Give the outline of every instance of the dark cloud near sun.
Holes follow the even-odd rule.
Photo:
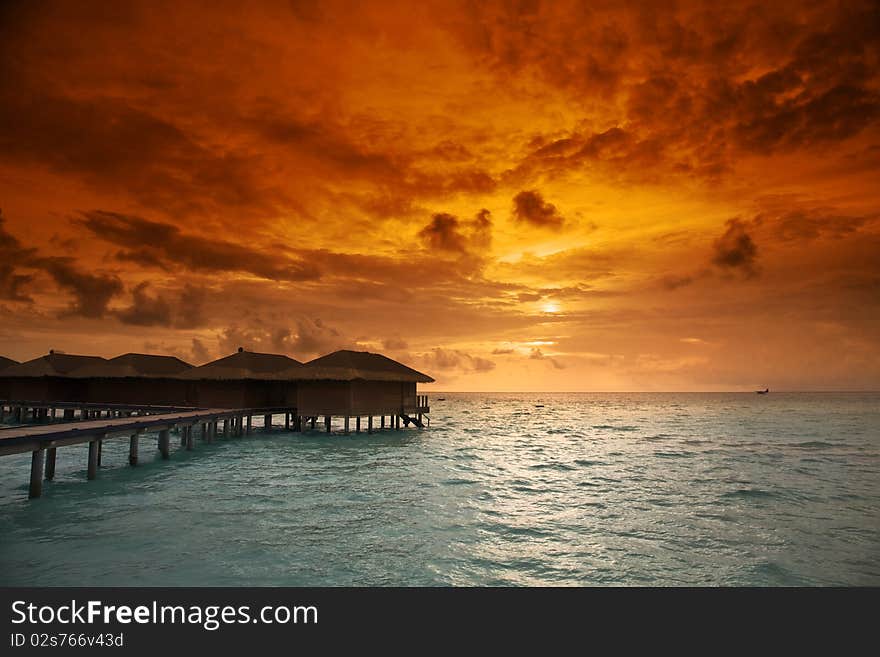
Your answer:
[[[523,190],[513,197],[513,215],[516,220],[536,227],[558,229],[562,227],[565,222],[564,218],[554,204],[547,202],[537,190]]]
[[[462,255],[472,253],[480,249],[486,250],[491,245],[492,229],[491,213],[485,209],[481,209],[473,220],[464,221],[455,216],[448,213],[438,213],[433,216],[431,221],[418,232],[418,236],[422,239],[428,248]]]

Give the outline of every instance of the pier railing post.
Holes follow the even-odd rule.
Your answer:
[[[45,449],[39,449],[32,452],[32,458],[29,491],[29,498],[36,498],[41,497]]]

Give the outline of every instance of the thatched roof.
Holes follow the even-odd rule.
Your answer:
[[[103,362],[87,365],[72,372],[70,376],[78,378],[111,378],[144,377],[148,378],[173,377],[194,368],[193,366],[173,356],[128,353]]]
[[[301,362],[280,354],[269,354],[240,350],[231,355],[192,369],[178,376],[180,378],[199,380],[283,380],[289,377],[281,374],[304,367]]]
[[[1,371],[10,366],[18,364],[18,361],[13,360],[2,356],[0,356],[0,371]]]
[[[21,363],[16,364],[6,368],[0,372],[0,376],[9,377],[68,376],[73,371],[89,365],[106,362],[104,358],[95,356],[88,356],[57,353],[50,350],[49,354]]]
[[[396,381],[430,383],[435,381],[431,377],[383,355],[362,351],[340,350],[313,360],[306,363],[302,378],[314,380],[334,380],[348,381],[355,380],[378,381]]]

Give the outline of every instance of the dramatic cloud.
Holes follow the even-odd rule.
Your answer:
[[[493,361],[480,357],[472,355],[460,350],[440,348],[436,347],[422,357],[423,366],[429,370],[433,369],[446,371],[451,370],[459,372],[474,372],[478,373],[487,372],[495,369],[496,365]]]
[[[83,271],[74,265],[72,258],[56,257],[35,260],[34,264],[42,267],[54,280],[61,289],[71,293],[74,297],[67,314],[72,315],[77,315],[88,318],[101,318],[106,314],[108,305],[111,299],[123,291],[123,284],[119,278],[113,275],[93,274]]]
[[[735,218],[727,221],[725,232],[715,241],[712,262],[719,267],[730,270],[738,270],[748,276],[754,276],[756,272],[757,247],[746,230],[746,225],[740,220]]]
[[[165,267],[181,266],[194,271],[240,271],[275,281],[301,281],[319,278],[319,271],[311,265],[280,254],[268,257],[265,252],[228,241],[208,238],[184,233],[176,226],[112,212],[98,210],[85,213],[79,223],[99,238],[127,248],[136,249],[136,253],[142,254],[140,264],[163,263]]]
[[[235,325],[224,328],[217,336],[220,354],[232,353],[240,347],[254,351],[286,354],[296,359],[303,361],[340,349],[347,348],[357,349],[361,347],[356,341],[346,337],[338,330],[327,325],[319,319],[300,318],[286,324],[243,327]]]
[[[517,220],[538,227],[559,228],[564,224],[564,219],[553,204],[546,202],[538,191],[529,190],[520,192],[513,198],[514,208],[514,216]]]
[[[118,310],[113,313],[122,323],[139,326],[156,326],[180,328],[193,328],[204,324],[203,291],[187,284],[176,296],[161,293],[154,296],[149,293],[150,282],[141,282],[132,291],[132,306]]]
[[[111,5],[50,0],[0,3],[0,317],[0,353],[22,361],[53,347],[112,356],[144,344],[200,363],[243,347],[309,358],[341,347],[379,349],[439,377],[435,388],[577,390],[813,388],[873,388],[880,377],[877,334],[880,236],[880,7],[874,0],[728,3],[723,9],[696,1],[616,3],[573,0],[426,0],[404,13],[386,3],[314,2],[224,3],[131,0]]]
[[[462,221],[450,214],[446,213],[435,214],[429,224],[419,231],[418,236],[423,239],[429,248],[444,251],[461,254],[472,252],[479,249],[485,249],[490,246],[492,226],[491,213],[483,208],[472,221]]]

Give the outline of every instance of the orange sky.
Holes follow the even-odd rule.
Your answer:
[[[55,349],[108,356],[128,351],[166,352],[199,364],[241,346],[306,359],[342,346],[382,351],[436,377],[432,390],[645,390],[876,389],[880,386],[880,104],[879,5],[868,2],[728,3],[622,2],[159,2],[4,2],[0,13],[0,354],[21,360]]]

